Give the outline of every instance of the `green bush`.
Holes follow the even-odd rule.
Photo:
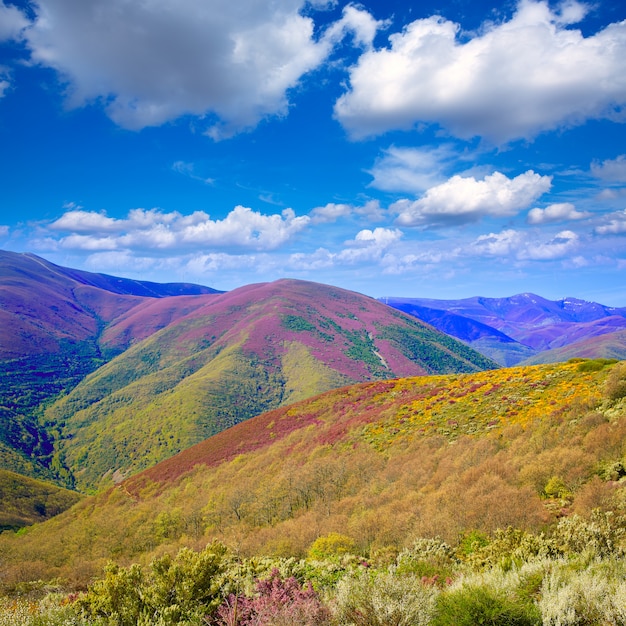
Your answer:
[[[597,359],[582,360],[577,367],[578,371],[585,372],[591,372],[598,371],[602,370],[605,366],[614,364],[618,360],[614,359],[599,358]]]
[[[536,626],[541,624],[539,609],[533,603],[523,599],[509,596],[502,592],[483,586],[464,586],[442,593],[438,598],[435,617],[432,622],[432,626],[475,626],[481,624],[493,626]]]
[[[199,553],[184,548],[174,557],[167,555],[154,560],[146,571],[136,564],[124,569],[112,564],[106,568],[104,578],[93,584],[79,603],[90,616],[105,618],[117,626],[135,626],[139,624],[167,626],[185,623],[202,624],[204,617],[214,611],[223,599],[223,574],[226,568],[226,549],[220,544],[212,544]]]

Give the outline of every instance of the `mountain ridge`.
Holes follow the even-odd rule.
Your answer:
[[[250,285],[217,296],[126,350],[92,374],[45,412],[46,421],[65,424],[59,445],[59,464],[82,469],[75,476],[81,488],[94,488],[115,475],[124,476],[161,459],[256,414],[334,388],[374,379],[450,371],[474,371],[497,366],[465,345],[367,296],[330,286],[284,278],[275,282]]]
[[[626,329],[626,307],[610,307],[597,303],[570,297],[552,301],[531,293],[523,293],[505,298],[489,298],[477,296],[458,300],[442,300],[415,298],[380,298],[385,302],[431,324],[437,328],[454,336],[506,366],[514,365],[521,362],[551,362],[550,350],[563,347],[588,339]]]

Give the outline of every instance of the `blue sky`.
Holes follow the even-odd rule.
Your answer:
[[[626,303],[626,7],[622,2],[500,2],[457,0],[438,2],[287,0],[144,0],[0,0],[0,249],[33,252],[62,265],[148,280],[197,282],[224,290],[287,276],[327,283],[375,296],[454,298],[534,292],[551,299],[572,296],[625,307]]]

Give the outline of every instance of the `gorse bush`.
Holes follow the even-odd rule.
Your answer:
[[[313,559],[322,559],[342,556],[348,554],[354,554],[356,550],[356,543],[352,538],[332,531],[328,535],[320,537],[313,542],[308,552],[308,556]]]
[[[132,626],[154,624],[166,626],[188,623],[200,623],[204,616],[213,612],[222,601],[224,580],[223,575],[228,564],[226,549],[221,544],[212,544],[199,553],[183,548],[175,558],[167,555],[153,561],[147,570],[135,564],[126,569],[113,564],[106,567],[104,578],[94,583],[79,603],[89,616],[106,618],[109,623],[119,626]]]

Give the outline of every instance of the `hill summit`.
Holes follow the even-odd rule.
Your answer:
[[[58,463],[70,469],[77,487],[89,490],[145,468],[220,431],[260,413],[338,387],[371,380],[438,373],[471,372],[492,368],[498,365],[458,341],[367,296],[326,285],[284,278],[271,283],[255,284],[210,297],[201,306],[134,345],[91,374],[45,413],[47,422],[63,425],[57,456]],[[125,326],[119,323],[103,334],[112,344]]]

